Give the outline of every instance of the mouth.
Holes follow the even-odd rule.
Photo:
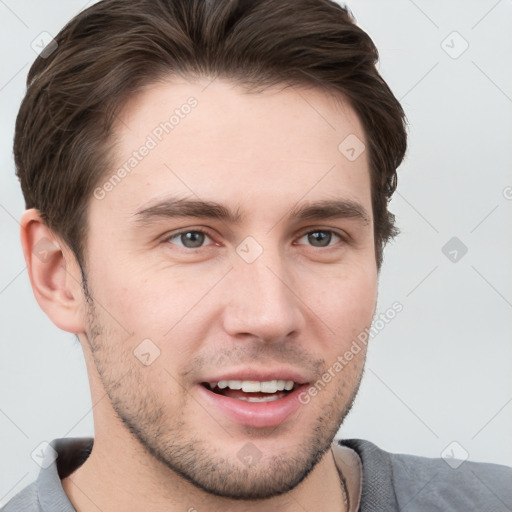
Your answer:
[[[266,380],[227,380],[209,381],[201,382],[198,388],[207,408],[216,416],[241,425],[257,428],[274,427],[284,423],[297,413],[302,404],[298,398],[300,394],[309,384],[293,380],[278,379]]]
[[[283,398],[295,390],[300,385],[291,380],[270,380],[266,381],[240,380],[222,380],[217,382],[201,383],[205,388],[216,394],[230,398],[253,403],[265,403],[277,401]]]

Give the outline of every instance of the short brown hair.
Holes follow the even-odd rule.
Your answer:
[[[307,84],[338,94],[350,102],[364,128],[369,155],[377,268],[381,267],[383,246],[397,231],[387,205],[397,185],[396,170],[405,155],[407,141],[405,116],[402,107],[376,69],[378,52],[370,37],[355,24],[349,10],[328,0],[104,0],[83,11],[64,27],[55,39],[54,51],[38,57],[29,71],[26,94],[17,117],[14,144],[15,162],[27,208],[37,208],[46,224],[68,244],[83,269],[87,229],[87,206],[95,187],[109,171],[114,121],[116,115],[128,99],[142,87],[170,75],[223,77],[250,88],[280,84]]]

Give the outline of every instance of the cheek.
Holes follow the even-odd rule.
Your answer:
[[[149,338],[159,349],[159,361],[171,367],[178,361],[189,359],[213,326],[215,319],[220,317],[217,293],[213,289],[219,280],[217,272],[207,272],[179,267],[156,268],[146,265],[119,265],[97,274],[92,288],[94,297],[101,305],[101,315],[104,326],[112,332],[111,340],[120,340],[124,346],[117,349],[131,353],[137,350],[140,343]],[[151,350],[157,352],[150,343],[146,342]],[[149,352],[140,348],[141,353]]]
[[[180,293],[176,292],[181,288],[180,282],[174,283],[164,276],[170,273],[156,272],[148,265],[147,261],[141,261],[137,258],[119,257],[112,251],[107,259],[99,256],[92,262],[89,278],[90,289],[94,291],[94,299],[101,305],[104,310],[125,327],[134,326],[143,319],[147,326],[152,326],[159,316],[165,317],[179,305]],[[167,323],[171,322],[172,318],[167,318]]]
[[[371,324],[376,305],[377,291],[377,276],[371,266],[363,267],[354,266],[349,269],[343,269],[337,273],[331,272],[320,278],[308,279],[305,285],[303,296],[307,298],[307,303],[329,329],[337,343],[350,341]]]

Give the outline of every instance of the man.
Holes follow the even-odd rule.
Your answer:
[[[507,509],[511,502],[508,467],[465,462],[456,472],[441,460],[389,454],[365,440],[332,441],[357,394],[367,349],[364,334],[373,320],[383,246],[396,232],[387,204],[396,187],[396,170],[406,151],[404,111],[376,70],[377,52],[369,36],[356,26],[343,8],[327,1],[272,0],[259,2],[104,0],[71,20],[32,67],[16,127],[14,157],[28,208],[22,219],[22,243],[33,290],[42,309],[58,327],[77,335],[83,348],[94,402],[95,439],[55,440],[37,481],[12,500],[4,510],[198,510],[434,510]]]

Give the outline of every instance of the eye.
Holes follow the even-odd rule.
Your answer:
[[[211,238],[205,232],[197,230],[190,230],[177,233],[167,238],[167,241],[174,244],[184,248],[193,249],[202,247],[207,240],[211,241]]]
[[[341,236],[332,231],[328,230],[315,230],[307,233],[300,238],[297,243],[302,244],[308,244],[314,247],[328,247],[337,243],[342,240]]]

